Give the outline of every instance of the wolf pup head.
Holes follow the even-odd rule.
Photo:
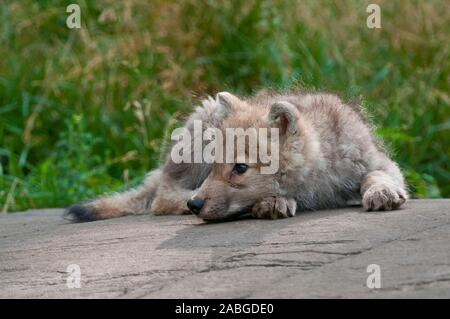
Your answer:
[[[216,152],[216,159],[212,165],[212,170],[201,186],[187,204],[191,211],[202,219],[212,221],[232,218],[248,213],[253,205],[263,198],[285,194],[284,183],[289,170],[297,166],[291,159],[301,157],[302,143],[298,142],[302,134],[298,111],[294,105],[285,101],[267,101],[262,103],[249,100],[242,100],[226,91],[216,96],[216,103],[220,103],[219,112],[226,115],[218,129],[222,134],[223,138],[220,142],[223,152]]]

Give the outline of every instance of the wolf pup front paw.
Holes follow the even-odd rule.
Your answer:
[[[405,203],[407,198],[407,193],[401,188],[395,188],[391,186],[379,185],[375,185],[371,187],[364,193],[362,201],[364,209],[368,211],[374,211],[393,210],[398,209],[401,205]]]
[[[254,205],[252,209],[252,213],[253,217],[264,219],[273,219],[291,217],[295,216],[296,210],[296,201],[293,199],[289,199],[282,197],[271,197],[265,198],[259,202]]]

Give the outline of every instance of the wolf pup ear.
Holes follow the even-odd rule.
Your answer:
[[[234,108],[233,105],[234,105],[240,102],[240,99],[234,95],[228,92],[221,92],[216,95],[216,100],[220,105],[222,108],[223,112],[225,115],[229,115],[233,112]]]
[[[284,135],[287,131],[292,134],[297,133],[298,129],[298,123],[297,125],[298,117],[298,112],[293,104],[285,101],[281,101],[273,104],[270,109],[269,116],[268,115],[270,125],[277,126],[280,128],[280,133]]]

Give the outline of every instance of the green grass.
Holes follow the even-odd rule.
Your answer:
[[[14,211],[37,207],[60,207],[138,183],[145,172],[159,163],[161,145],[170,129],[191,109],[199,97],[225,90],[247,95],[263,87],[288,88],[297,86],[337,92],[345,98],[362,101],[372,114],[379,136],[385,140],[406,175],[414,197],[448,197],[450,193],[450,40],[450,16],[447,0],[425,1],[377,1],[382,9],[382,30],[371,30],[366,27],[366,8],[370,1],[349,0],[333,1],[184,1],[177,4],[164,1],[78,1],[82,10],[82,29],[70,31],[65,25],[65,7],[74,1],[6,1],[0,4],[0,211]]]

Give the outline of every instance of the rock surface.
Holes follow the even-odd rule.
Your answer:
[[[73,224],[61,218],[62,210],[41,210],[24,213],[0,214],[0,297],[25,298],[204,298],[320,298],[329,297],[348,298],[425,297],[450,298],[450,200],[412,200],[401,210],[390,212],[366,213],[360,207],[303,213],[293,218],[273,221],[249,219],[208,225],[194,216],[133,216],[89,223]],[[81,288],[67,288],[67,267],[72,264],[79,265],[81,273]],[[374,264],[380,267],[381,288],[368,288],[366,283],[369,275],[367,267]]]

